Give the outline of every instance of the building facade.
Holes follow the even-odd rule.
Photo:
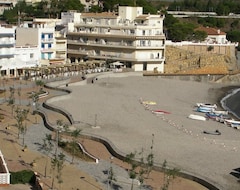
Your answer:
[[[71,13],[71,16],[67,15],[69,22],[72,18],[73,22],[68,23],[67,42],[67,56],[72,62],[76,62],[88,60],[104,60],[107,64],[112,62],[119,61],[124,64],[127,68],[131,68],[135,71],[151,71],[156,70],[159,72],[164,72],[165,52],[165,36],[163,32],[163,25],[164,15],[157,15],[143,14],[143,7],[137,7],[119,6],[118,13],[111,12],[99,13]]]
[[[55,62],[56,58],[56,45],[55,32],[56,20],[50,21],[47,19],[43,19],[39,20],[35,19],[33,22],[29,23],[24,23],[26,24],[20,27],[17,27],[16,32],[16,45],[19,46],[37,46],[37,47],[39,51],[39,56],[40,64],[43,65],[47,65],[51,64],[51,61]]]
[[[227,39],[226,38],[226,33],[222,31],[219,29],[208,27],[203,27],[203,26],[198,28],[195,30],[203,31],[207,33],[207,38],[204,40],[208,43],[217,44],[225,44],[229,43]]]
[[[15,27],[11,28],[0,27],[0,77],[5,77],[7,78],[12,77],[17,78],[15,77],[20,77],[23,73],[24,68],[35,67],[39,66],[39,53],[37,47],[28,45],[29,46],[16,46],[15,35],[16,28]]]
[[[10,28],[0,27],[0,66],[1,76],[10,75],[14,75],[15,63],[15,57],[14,59],[15,51],[15,28]]]

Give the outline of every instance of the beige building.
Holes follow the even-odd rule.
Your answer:
[[[163,32],[163,25],[164,15],[159,15],[143,14],[143,7],[137,7],[119,6],[118,13],[113,12],[97,13],[81,13],[71,12],[62,14],[62,20],[68,20],[67,47],[67,57],[73,62],[77,62],[87,60],[99,60],[106,61],[107,64],[118,61],[124,64],[124,67],[131,68],[135,71],[153,71],[154,69],[160,72],[164,72],[165,52],[165,36]]]
[[[66,34],[61,30],[65,31],[64,26],[61,26],[61,20],[57,19],[34,19],[34,21],[30,23],[25,23],[22,27],[18,27],[16,31],[16,45],[19,46],[25,46],[29,45],[33,46],[33,45],[38,47],[39,53],[39,58],[41,65],[62,64],[66,63]]]

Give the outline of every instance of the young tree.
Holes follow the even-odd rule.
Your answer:
[[[21,87],[19,87],[18,90],[19,103],[21,106]]]
[[[25,147],[25,135],[27,131],[27,127],[25,122],[25,125],[22,125],[21,129],[20,127],[20,132],[22,135],[22,146]]]
[[[58,154],[60,155],[55,155],[54,159],[53,157],[51,161],[52,173],[52,183],[51,187],[53,190],[54,186],[54,180],[56,176],[57,179],[60,187],[61,183],[63,183],[62,176],[62,171],[64,167],[65,155],[62,153]]]
[[[15,104],[15,97],[14,96],[15,92],[15,88],[13,87],[9,87],[10,94],[8,102],[8,105],[11,105],[12,109],[12,114],[13,116],[13,111]]]
[[[114,173],[112,165],[111,165],[108,171],[108,179],[107,183],[109,183],[111,189],[112,187],[113,183],[112,185],[113,181],[117,181],[116,177]]]
[[[63,123],[63,120],[58,120],[56,121],[57,127],[56,131],[55,129],[56,133],[56,144],[55,155],[59,154],[58,153],[58,149],[60,137],[60,133],[64,131],[67,132],[68,132],[69,128],[69,127],[68,125]]]
[[[75,154],[76,154],[76,151],[78,147],[77,142],[78,137],[80,136],[81,130],[79,129],[77,129],[71,132],[72,140],[71,146],[72,152],[72,159],[71,163],[73,163]]]
[[[45,138],[43,139],[43,143],[41,147],[44,152],[46,156],[46,161],[45,165],[44,174],[45,178],[47,176],[47,172],[48,160],[49,155],[53,149],[52,136],[51,134],[46,134]]]
[[[180,171],[180,169],[176,168],[170,169],[169,170],[167,166],[167,162],[165,159],[162,165],[162,167],[164,175],[163,182],[163,187],[162,185],[161,190],[168,190],[171,182],[173,183],[174,180],[179,173]]]
[[[41,89],[44,85],[45,84],[44,81],[40,80],[36,80],[35,84],[36,82],[36,87],[37,85],[39,87],[39,91],[40,93]]]
[[[150,149],[150,153],[144,159],[144,152],[142,148],[142,152],[138,153],[141,157],[139,162],[135,161],[137,152],[126,155],[126,157],[125,161],[130,165],[129,176],[132,180],[131,190],[133,189],[133,182],[137,177],[141,185],[141,187],[143,183],[145,178],[148,178],[154,164],[153,145],[154,147],[154,134],[152,134],[152,140]]]
[[[137,162],[134,160],[136,155],[136,151],[135,153],[131,153],[126,155],[125,159],[125,163],[126,161],[130,166],[131,167],[128,172],[129,172],[129,176],[131,180],[132,178],[131,190],[133,190],[133,186],[134,178],[135,180],[137,176],[137,172],[136,170],[138,166]]]
[[[15,111],[15,115],[14,117],[17,123],[16,122],[16,126],[18,129],[18,140],[20,136],[20,134],[23,134],[23,147],[24,145],[24,136],[26,133],[26,129],[27,131],[26,123],[25,125],[23,124],[26,119],[27,119],[27,114],[28,116],[29,110],[27,109],[22,109],[18,107],[17,108]]]

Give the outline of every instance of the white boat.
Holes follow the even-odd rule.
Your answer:
[[[188,117],[188,118],[196,120],[206,121],[206,117],[198,115],[192,114],[191,113]]]
[[[232,123],[231,124],[230,123],[231,127],[236,129],[240,129],[240,124],[236,124]]]
[[[232,118],[228,115],[220,114],[220,116],[218,116],[214,119],[217,119],[215,120],[221,123],[224,123],[226,119],[227,119],[231,120]]]
[[[232,119],[225,119],[224,122],[226,124],[233,125],[231,124],[236,125],[240,125],[240,121],[239,121]]]
[[[198,112],[207,113],[212,112],[216,109],[209,107],[203,107],[201,106],[197,108],[196,111]]]
[[[212,113],[222,115],[228,115],[228,111],[223,111],[217,110],[213,110]]]
[[[202,107],[215,108],[216,110],[217,106],[216,104],[202,103],[196,103],[197,105],[197,107]]]

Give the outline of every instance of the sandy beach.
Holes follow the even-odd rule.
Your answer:
[[[239,168],[238,156],[240,151],[240,145],[239,141],[240,131],[226,126],[226,125],[210,120],[204,121],[192,120],[188,118],[189,114],[194,114],[205,115],[200,113],[195,113],[195,106],[197,102],[216,103],[223,94],[221,90],[222,84],[207,82],[196,82],[191,80],[156,77],[143,77],[140,73],[135,73],[131,76],[119,73],[116,74],[98,75],[95,81],[86,85],[77,84],[67,87],[73,91],[59,101],[52,99],[49,102],[63,108],[71,113],[75,121],[81,121],[75,127],[82,129],[82,133],[96,135],[107,139],[113,143],[122,154],[127,154],[135,151],[139,152],[142,150],[148,155],[153,141],[153,147],[154,161],[156,165],[161,165],[165,159],[170,166],[177,167],[183,171],[194,175],[206,180],[215,185],[220,189],[229,190],[239,189],[237,178],[230,174],[234,169]],[[204,130],[214,131],[218,129],[223,134],[219,136],[202,134]],[[171,113],[170,114],[158,115],[153,114],[150,110],[163,110]],[[156,102],[156,105],[143,106],[140,100]]]

